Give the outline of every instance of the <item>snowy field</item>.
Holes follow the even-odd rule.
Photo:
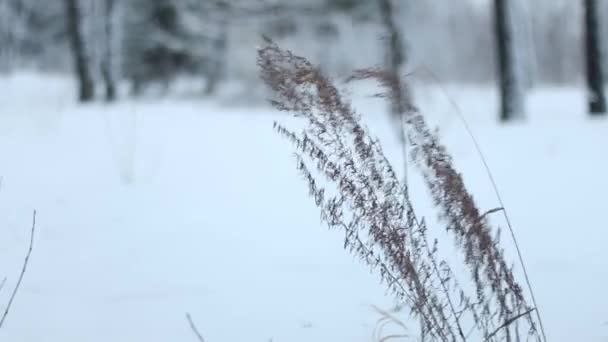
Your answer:
[[[272,131],[272,120],[289,121],[284,115],[260,106],[230,105],[231,98],[211,100],[173,99],[76,106],[70,82],[60,78],[20,74],[0,81],[0,275],[9,278],[0,296],[3,306],[18,275],[28,242],[32,210],[37,209],[37,234],[30,267],[10,315],[0,333],[0,340],[32,342],[53,341],[128,342],[195,341],[184,315],[190,312],[208,342],[267,341],[283,342],[338,341],[370,341],[378,315],[370,305],[388,309],[393,305],[376,276],[342,249],[341,233],[325,229],[295,169],[290,147]],[[584,113],[583,93],[573,89],[541,89],[530,94],[528,121],[503,127],[497,124],[494,91],[454,86],[447,90],[461,107],[485,153],[516,228],[551,341],[608,341],[608,200],[608,119],[590,120]],[[499,206],[481,163],[455,112],[441,92],[432,87],[419,90],[416,98],[431,121],[439,125],[443,138],[483,209]],[[399,148],[378,101],[356,97],[367,123],[386,143],[386,149],[399,166]]]

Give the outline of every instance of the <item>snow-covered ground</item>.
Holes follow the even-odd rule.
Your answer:
[[[264,107],[230,106],[231,100],[156,100],[75,106],[70,82],[60,78],[20,74],[0,81],[0,275],[9,277],[0,297],[4,305],[17,278],[27,245],[32,210],[37,209],[37,236],[30,267],[0,338],[7,341],[147,341],[195,341],[184,316],[189,311],[208,342],[239,341],[370,341],[378,315],[370,305],[388,308],[393,304],[376,276],[342,249],[341,233],[325,229],[295,169],[290,147],[272,131],[272,121],[289,119]],[[606,222],[608,183],[608,119],[590,120],[584,113],[583,92],[572,89],[542,89],[530,95],[528,122],[506,126],[497,125],[494,91],[454,86],[447,91],[461,107],[485,153],[515,225],[551,341],[608,341],[608,232]],[[444,95],[433,87],[418,91],[417,100],[431,121],[437,123],[459,167],[483,209],[498,206],[474,147]],[[388,152],[399,166],[399,150],[379,102],[360,97],[356,100],[375,134],[384,138]]]

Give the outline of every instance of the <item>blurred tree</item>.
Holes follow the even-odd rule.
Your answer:
[[[212,13],[207,13],[205,19],[210,25],[207,26],[207,38],[209,42],[206,54],[206,62],[203,66],[203,73],[205,77],[205,84],[204,95],[210,95],[215,93],[218,85],[225,75],[226,69],[226,57],[228,46],[228,31],[230,20],[230,5],[227,1],[215,0],[215,3],[209,5],[205,10]]]
[[[63,33],[65,13],[61,1],[51,0],[42,4],[32,0],[1,0],[0,5],[0,71],[7,72],[17,68],[28,66],[34,61],[38,64],[43,64],[38,59],[47,51],[57,46],[55,38]]]
[[[91,68],[85,46],[82,23],[82,14],[80,8],[79,0],[65,0],[65,4],[67,24],[67,29],[69,36],[73,57],[75,70],[79,85],[79,92],[78,99],[82,102],[87,102],[93,100],[95,91]]]
[[[123,48],[124,52],[124,67],[125,75],[132,83],[132,92],[134,96],[141,93],[144,87],[156,82],[160,82],[166,92],[172,81],[179,73],[200,74],[200,69],[205,57],[205,45],[208,41],[205,36],[200,13],[197,9],[200,2],[191,0],[129,0],[125,15]]]
[[[205,84],[204,95],[210,95],[216,92],[218,85],[225,75],[227,46],[228,42],[228,25],[226,20],[218,25],[219,32],[218,36],[213,38],[212,45],[209,56],[207,59],[208,63],[204,68]]]
[[[16,46],[16,39],[15,35],[20,27],[19,14],[22,5],[21,1],[14,1],[4,0],[0,2],[0,72],[6,73],[12,70]]]
[[[406,61],[405,50],[401,36],[400,31],[395,19],[397,12],[393,0],[378,0],[380,18],[386,34],[386,57],[387,69],[395,83],[394,87],[398,92],[390,102],[391,107],[390,112],[393,123],[403,147],[402,151],[403,157],[405,178],[407,183],[407,138],[405,130],[405,116],[410,110],[414,108],[413,101],[409,90],[409,86],[401,73]]]
[[[362,0],[327,0],[327,7],[331,9],[336,9],[342,11],[351,11],[361,4]]]
[[[584,0],[585,43],[586,61],[586,73],[587,89],[588,111],[593,115],[606,114],[606,101],[603,86],[603,78],[602,53],[599,25],[600,23],[598,9],[598,0]]]
[[[571,37],[561,24],[572,15],[556,6],[552,9],[548,9],[543,12],[538,11],[534,12],[544,16],[540,19],[544,21],[542,24],[545,29],[540,33],[542,34],[537,40],[540,45],[539,49],[543,63],[541,65],[542,69],[543,81],[560,84],[564,84],[573,78],[567,65],[568,57],[568,50],[572,50],[572,46],[568,44]]]
[[[329,72],[331,70],[332,50],[332,44],[338,41],[339,36],[339,32],[335,24],[328,18],[323,18],[319,16],[314,24],[314,35],[322,46],[318,58],[320,66],[325,72]]]
[[[500,119],[503,121],[509,121],[519,119],[523,119],[525,109],[524,78],[522,74],[523,69],[517,65],[521,62],[517,57],[517,49],[514,32],[515,19],[513,15],[512,0],[494,0],[495,26],[499,80],[500,84]]]
[[[263,32],[275,40],[281,39],[292,48],[309,50],[305,54],[316,56],[333,73],[347,74],[354,67],[379,63],[379,43],[375,30],[382,29],[377,1],[359,0],[114,0],[119,19],[112,21],[115,38],[112,57],[116,83],[124,76],[131,81],[141,71],[140,83],[163,82],[162,74],[189,73],[198,78],[217,80],[208,84],[220,83],[227,76],[257,81],[253,67],[244,62],[253,49],[248,44]],[[402,1],[393,1],[394,6],[407,5],[407,10],[395,15],[394,20],[408,36],[407,63],[413,66],[424,66],[446,82],[493,82],[496,69],[495,30],[479,30],[479,27],[492,27],[494,19],[494,1],[462,0],[447,3],[431,1]],[[523,15],[532,17],[529,33],[524,26],[514,32],[513,40],[523,44],[516,50],[515,59],[536,61],[535,79],[541,83],[572,85],[581,80],[581,62],[585,57],[585,48],[572,49],[584,40],[584,0],[502,0],[519,4],[511,16],[519,23]],[[6,71],[24,68],[65,72],[73,68],[71,38],[67,33],[65,0],[0,0],[0,68]],[[82,30],[93,78],[103,82],[103,65],[106,53],[104,28],[105,0],[78,0],[83,15]],[[196,69],[168,67],[169,55],[181,55],[180,48],[195,59]],[[522,36],[533,35],[534,46],[526,56]],[[600,24],[599,38],[603,44],[608,43],[608,25]],[[608,1],[597,1],[598,13],[608,12]],[[172,28],[184,26],[193,38],[179,37],[179,31]],[[343,51],[355,48],[363,43],[368,49],[356,54]],[[430,79],[427,72],[416,72],[416,79]],[[438,45],[450,50],[449,54],[436,53]],[[227,16],[222,16],[221,3],[228,4]],[[153,7],[164,7],[156,17],[152,16]],[[153,41],[164,40],[169,37],[167,41],[155,49]],[[604,71],[608,77],[608,59],[603,59]]]
[[[105,85],[105,93],[106,101],[110,102],[116,100],[116,65],[115,61],[117,53],[115,39],[117,33],[115,28],[117,19],[117,5],[116,0],[105,0],[104,5],[104,18],[103,22],[104,26],[104,39],[103,54],[101,62],[101,72]]]
[[[405,63],[405,55],[399,27],[398,27],[394,18],[396,11],[392,2],[392,0],[378,0],[381,22],[384,28],[387,42],[386,47],[388,71],[397,79],[401,79],[401,72],[402,68]],[[399,104],[394,101],[391,110],[392,114],[398,116],[402,112],[399,108]]]

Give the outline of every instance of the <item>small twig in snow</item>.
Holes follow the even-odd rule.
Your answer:
[[[186,313],[186,317],[189,323],[190,327],[192,331],[196,336],[199,341],[200,342],[205,342],[205,341],[202,335],[197,328],[192,319],[190,314],[188,313]]]
[[[24,261],[21,271],[20,275],[11,295],[7,305],[0,321],[0,329],[1,329],[9,312],[13,302],[20,287],[28,266],[30,257],[33,249],[34,240],[36,223],[36,211],[33,212],[33,217],[31,231],[29,248]]]

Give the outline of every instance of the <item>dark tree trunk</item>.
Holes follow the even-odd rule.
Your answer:
[[[606,103],[603,84],[602,52],[599,26],[598,9],[598,1],[594,0],[584,0],[585,40],[586,64],[586,74],[588,101],[588,110],[593,115],[606,114]]]
[[[78,0],[65,0],[66,13],[67,19],[67,28],[73,55],[76,75],[79,83],[79,101],[86,102],[93,100],[94,96],[94,84],[88,58],[86,54],[82,29],[82,20]]]
[[[523,118],[524,112],[524,96],[522,87],[523,83],[521,79],[521,70],[518,69],[514,36],[512,12],[511,7],[511,0],[494,0],[495,20],[495,32],[496,38],[498,73],[500,85],[500,120],[507,121]]]
[[[403,45],[400,33],[393,16],[394,14],[394,8],[392,0],[378,0],[378,2],[382,23],[384,27],[387,41],[387,54],[388,70],[401,86],[401,70],[405,62],[405,58]],[[391,109],[393,115],[398,115],[403,112],[399,99],[394,99]]]
[[[406,115],[409,111],[414,109],[413,101],[407,84],[401,74],[402,69],[406,62],[405,50],[400,32],[395,20],[395,9],[393,0],[378,0],[379,9],[386,36],[387,67],[393,81],[394,92],[390,100],[391,110],[391,118],[399,138],[402,144],[402,151],[404,167],[404,182],[407,183],[407,163],[408,159],[407,152],[407,138],[405,128]]]
[[[116,85],[114,69],[115,64],[114,61],[115,56],[114,43],[114,27],[116,0],[105,0],[104,27],[104,35],[105,39],[104,54],[101,65],[101,71],[105,86],[105,96],[107,101],[112,103],[116,98]]]

